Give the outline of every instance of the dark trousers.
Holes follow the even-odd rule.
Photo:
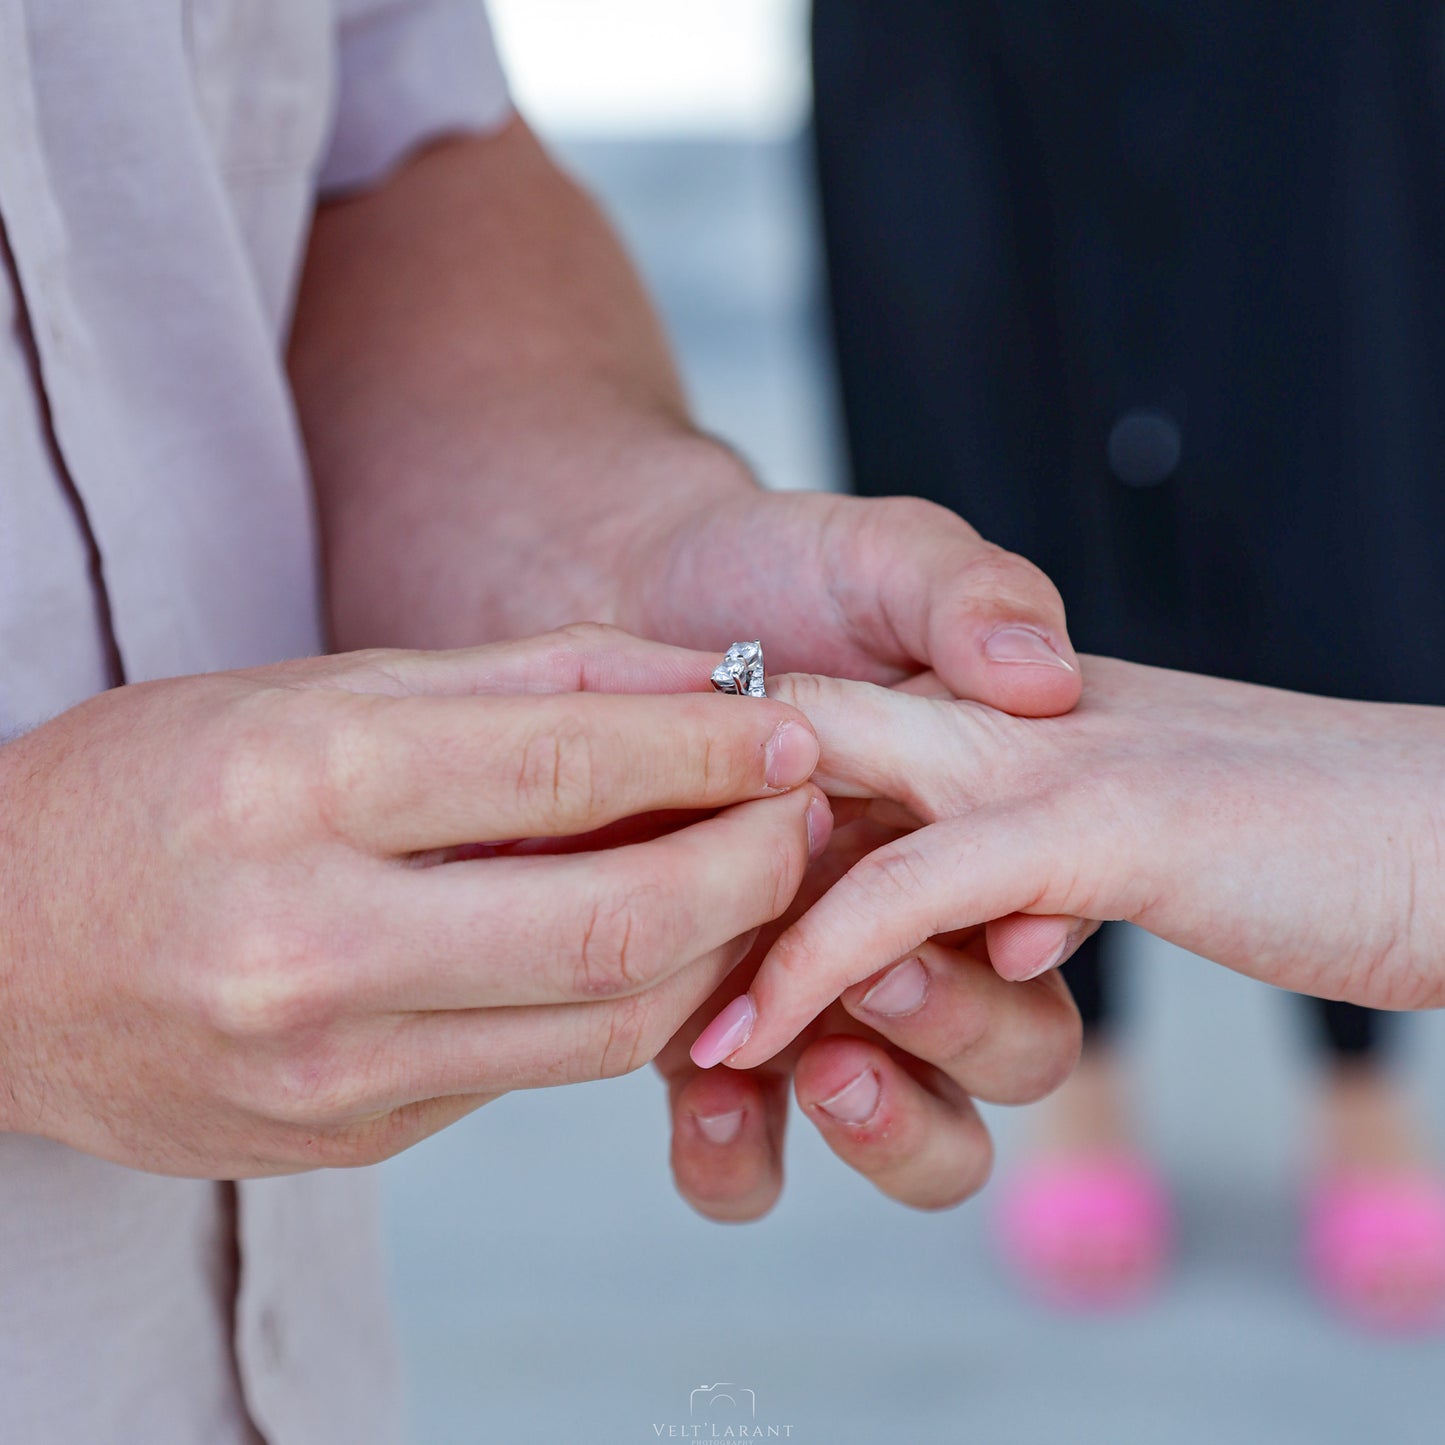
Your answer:
[[[815,138],[834,338],[855,487],[863,495],[912,493],[952,506],[990,538],[1037,561],[1060,586],[1080,649],[1324,694],[1442,704],[1445,686],[1445,6],[1420,0],[1259,4],[1259,0],[889,0],[814,0]],[[1369,1050],[1378,1026],[1363,1010],[1315,1003],[1322,1040],[1340,1054]],[[1070,973],[1087,1016],[1103,1021],[1109,992],[1093,944]]]
[[[1117,1019],[1115,975],[1109,956],[1111,946],[1117,945],[1117,925],[1108,924],[1086,941],[1062,970],[1079,1008],[1089,1043],[1108,1042]],[[1346,1003],[1308,998],[1303,1000],[1312,1042],[1338,1062],[1374,1057],[1387,1033],[1390,1015]]]

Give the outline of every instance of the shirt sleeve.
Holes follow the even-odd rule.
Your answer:
[[[338,68],[336,105],[331,143],[318,180],[321,194],[344,192],[376,183],[418,146],[437,136],[456,131],[489,132],[500,128],[512,114],[506,80],[495,46],[484,0],[338,0]]]

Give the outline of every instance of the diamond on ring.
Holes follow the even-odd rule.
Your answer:
[[[728,649],[721,663],[711,674],[711,685],[720,692],[756,697],[766,697],[762,642],[756,640],[748,642],[735,642]]]

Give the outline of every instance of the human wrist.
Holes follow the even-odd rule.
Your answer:
[[[580,620],[607,622],[656,636],[656,627],[642,625],[640,597],[675,535],[703,510],[760,490],[744,462],[723,444],[670,417],[635,419],[625,428],[565,446],[566,459],[501,488],[480,477],[444,489],[451,498],[446,507],[422,516],[388,498],[327,526],[327,602],[332,645],[342,651],[373,646],[447,648],[541,633]]]
[[[1413,730],[1419,734],[1418,763],[1401,792],[1402,813],[1412,820],[1408,835],[1409,863],[1409,914],[1407,924],[1411,958],[1417,975],[1428,980],[1426,1008],[1445,1006],[1445,708],[1411,708]]]
[[[708,518],[726,516],[731,509],[763,493],[747,463],[727,445],[710,436],[669,420],[669,425],[617,444],[602,467],[591,472],[585,493],[563,491],[555,499],[556,507],[544,520],[545,534],[525,587],[508,588],[508,617],[501,635],[540,631],[577,620],[604,621],[640,635],[666,639],[666,614],[675,608],[676,597],[657,598],[669,589],[658,585],[683,540],[709,531]],[[523,619],[515,615],[520,592],[536,602],[537,611]],[[536,574],[550,579],[547,588],[535,587]]]
[[[681,552],[694,550],[701,539],[721,551],[742,541],[735,531],[738,517],[749,504],[766,495],[748,464],[725,443],[697,431],[686,431],[655,439],[626,460],[625,479],[606,518],[584,535],[574,533],[561,544],[574,554],[588,550],[607,581],[606,620],[637,634],[667,639],[669,614],[676,611],[677,597],[671,582]]]

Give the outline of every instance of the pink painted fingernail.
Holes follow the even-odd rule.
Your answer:
[[[743,994],[727,1005],[704,1030],[691,1048],[690,1057],[699,1068],[710,1069],[731,1055],[746,1042],[752,1031],[756,1016],[754,1005],[749,995]]]
[[[992,661],[1011,664],[1029,664],[1059,667],[1072,672],[1074,668],[1058,651],[1042,632],[1029,626],[1014,624],[999,628],[988,637],[983,645],[984,654]]]
[[[796,722],[783,722],[776,730],[767,744],[765,752],[765,773],[767,786],[777,789],[786,789],[798,786],[809,778],[817,766],[820,753],[818,741],[808,729]]]
[[[875,1070],[866,1069],[835,1093],[817,1106],[838,1122],[855,1126],[866,1124],[876,1112],[881,1096],[881,1082]]]
[[[912,958],[896,965],[877,982],[864,996],[859,1006],[864,1010],[885,1018],[906,1017],[921,1009],[927,997],[929,978],[927,969],[918,958]]]
[[[832,810],[825,797],[820,795],[810,802],[806,816],[806,822],[810,861],[817,861],[828,845],[834,825]]]
[[[693,1115],[698,1129],[707,1140],[716,1145],[724,1145],[730,1143],[737,1138],[741,1130],[744,1114],[742,1109],[714,1115]]]

